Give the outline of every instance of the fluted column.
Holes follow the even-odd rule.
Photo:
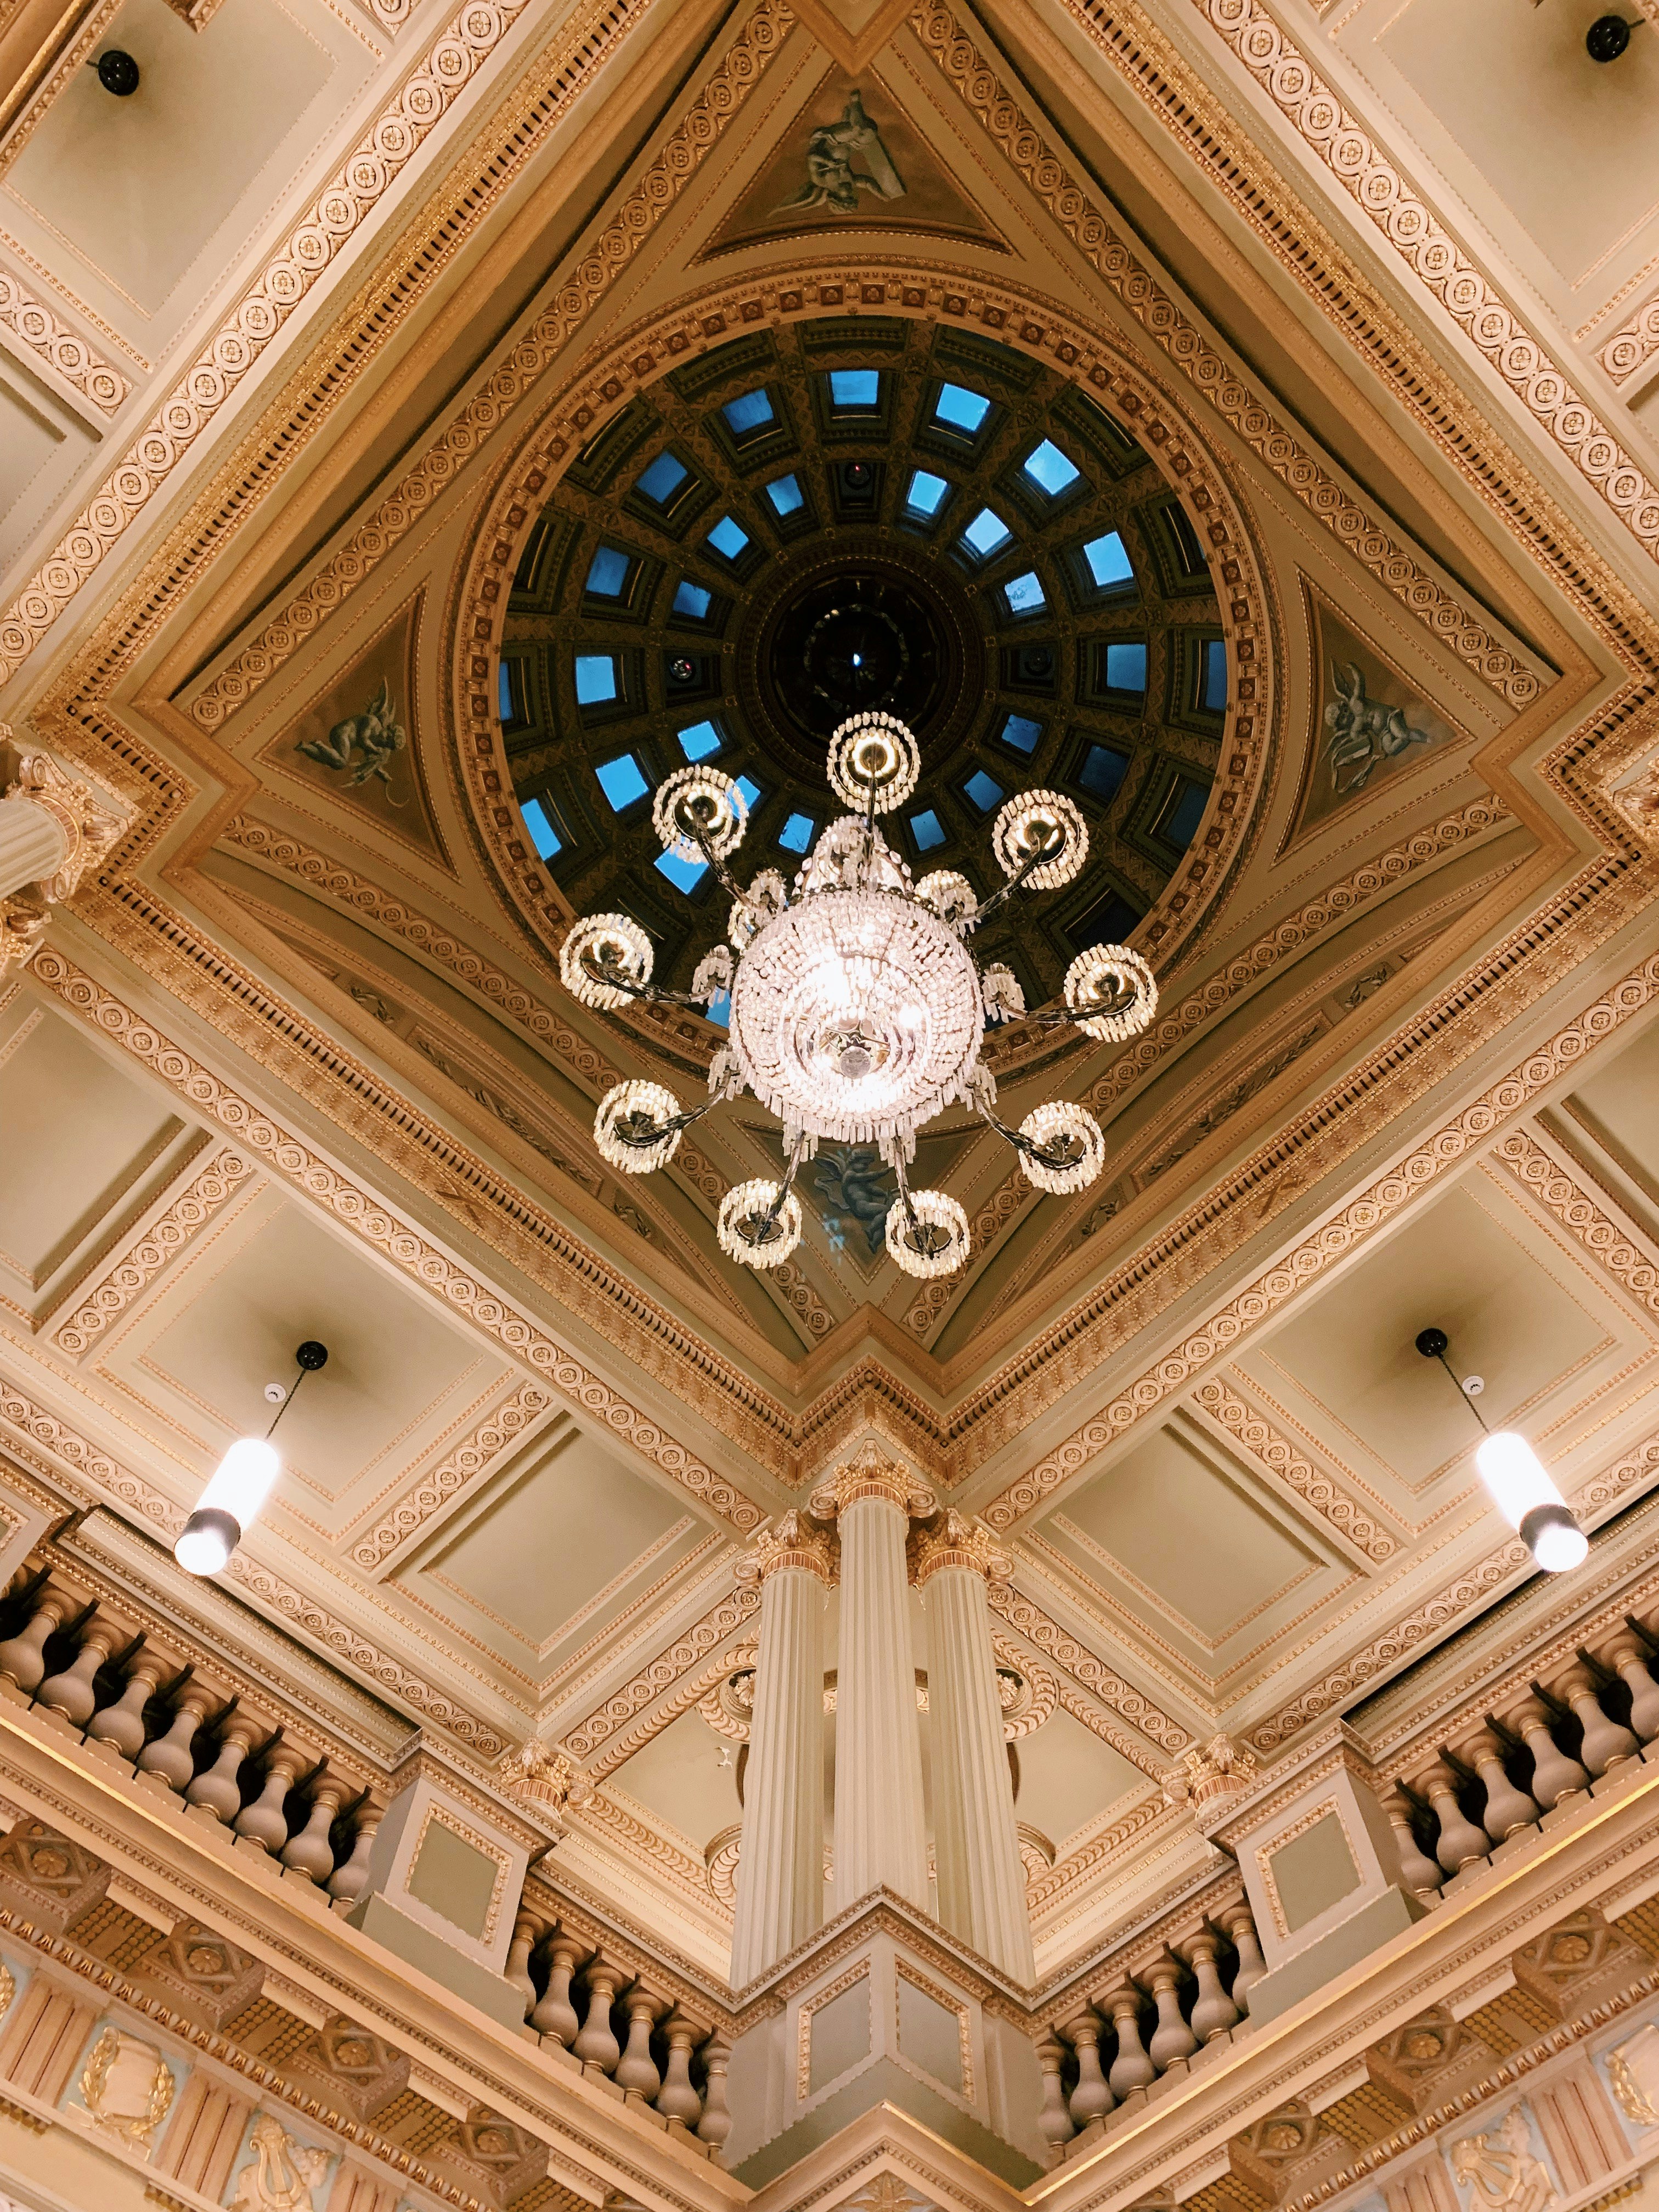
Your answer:
[[[929,1704],[933,1733],[934,1837],[939,1920],[970,1946],[1025,1987],[1036,1980],[1024,1865],[1018,1845],[1011,1771],[1005,1741],[987,1593],[988,1581],[1006,1579],[1011,1565],[983,1528],[971,1525],[952,1509],[939,1530],[924,1537],[918,1547],[915,1573],[929,1620]]]
[[[17,763],[17,775],[0,797],[0,975],[15,960],[26,959],[40,939],[52,903],[70,896],[85,868],[110,843],[118,824],[93,808],[89,787],[68,777],[44,754],[24,754]],[[0,747],[10,736],[0,724]]]
[[[881,1885],[925,1909],[927,1903],[926,1837],[906,1553],[910,1517],[936,1510],[932,1492],[872,1443],[841,1468],[812,1496],[813,1512],[840,1520],[841,1601],[836,1717],[835,1867],[837,1905],[841,1910]]]
[[[791,1511],[772,1530],[763,1530],[738,1568],[739,1579],[758,1579],[761,1589],[759,1644],[746,1774],[731,1976],[734,1989],[749,1984],[815,1931],[822,1922],[823,1796],[823,1617],[826,1588],[834,1577],[830,1540]]]

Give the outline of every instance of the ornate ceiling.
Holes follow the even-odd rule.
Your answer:
[[[1594,177],[1638,169],[1642,44],[1601,74],[1530,9],[1491,29],[1522,95],[1560,109],[1559,152],[1492,141],[1433,9],[1042,0],[908,12],[854,0],[610,0],[560,13],[488,0],[232,0],[189,25],[152,0],[108,0],[19,88],[0,152],[0,714],[89,785],[121,832],[30,961],[0,981],[0,1446],[18,1537],[91,1504],[167,1534],[304,1336],[331,1352],[285,1431],[289,1471],[229,1583],[487,1774],[534,1733],[586,1773],[561,1874],[714,1969],[724,1957],[753,1595],[733,1574],[744,1540],[872,1430],[1011,1549],[999,1610],[1042,1972],[1198,1863],[1164,1777],[1220,1732],[1265,1764],[1519,1584],[1525,1562],[1474,1482],[1467,1408],[1410,1343],[1431,1322],[1599,1528],[1659,1469],[1659,1188],[1651,838],[1659,453],[1651,427],[1653,194],[1603,205]],[[724,926],[709,887],[658,870],[646,793],[687,757],[714,759],[754,789],[742,870],[787,864],[830,811],[816,747],[878,679],[917,720],[925,776],[896,832],[907,858],[988,882],[988,789],[1064,788],[1091,823],[1089,872],[987,939],[1039,1003],[1081,945],[1127,933],[1158,972],[1159,1018],[1121,1051],[1017,1023],[994,1049],[1004,1100],[1083,1099],[1107,1131],[1105,1176],[1075,1199],[1040,1194],[979,1124],[944,1118],[918,1164],[968,1209],[974,1252],[960,1276],[917,1285],[884,1256],[889,1176],[864,1147],[826,1147],[805,1172],[806,1236],[765,1279],[720,1259],[712,1223],[722,1192],[775,1161],[777,1131],[752,1102],[720,1109],[649,1181],[617,1178],[591,1142],[599,1095],[637,1073],[696,1099],[720,1030],[693,1013],[592,1015],[560,989],[556,954],[573,913],[626,908],[678,982]],[[140,93],[116,104],[82,65],[103,43],[140,61]]]

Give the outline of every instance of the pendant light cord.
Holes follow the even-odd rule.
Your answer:
[[[1422,1356],[1437,1359],[1452,1382],[1461,1400],[1486,1435],[1493,1433],[1469,1394],[1463,1387],[1448,1360],[1449,1340],[1444,1331],[1437,1328],[1429,1328],[1422,1331],[1415,1340],[1416,1348]]]

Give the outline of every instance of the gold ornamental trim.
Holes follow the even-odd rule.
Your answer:
[[[939,1530],[921,1532],[914,1543],[912,1579],[920,1591],[936,1574],[953,1568],[981,1575],[988,1583],[1007,1583],[1012,1572],[1012,1559],[982,1523],[970,1521],[950,1507]]]
[[[756,1534],[746,1553],[735,1564],[734,1578],[742,1585],[763,1585],[775,1574],[793,1570],[813,1573],[829,1588],[837,1580],[836,1565],[828,1533],[814,1528],[798,1510],[791,1510],[774,1526],[764,1527]]]
[[[837,1466],[814,1489],[809,1500],[810,1510],[821,1520],[836,1519],[854,1504],[864,1499],[875,1499],[895,1506],[909,1518],[924,1518],[939,1510],[934,1492],[907,1467],[888,1457],[873,1438],[866,1442],[852,1459]]]

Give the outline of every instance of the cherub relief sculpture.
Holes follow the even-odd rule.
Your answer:
[[[812,130],[806,150],[807,182],[782,208],[827,208],[843,215],[857,213],[860,190],[890,200],[903,197],[906,188],[888,154],[875,125],[869,119],[858,89],[853,89],[840,122],[818,125]],[[854,167],[854,156],[863,155],[864,171]]]
[[[847,1234],[846,1216],[862,1229],[872,1256],[883,1249],[886,1217],[896,1194],[896,1181],[873,1146],[835,1145],[823,1146],[815,1164],[814,1188],[823,1203],[822,1216],[825,1229],[838,1250]]]
[[[299,742],[295,749],[325,768],[343,772],[349,787],[361,787],[374,777],[386,786],[388,804],[400,806],[407,802],[392,794],[389,761],[408,745],[408,732],[394,714],[388,681],[385,679],[364,711],[335,724],[325,738]]]
[[[1407,722],[1404,710],[1370,697],[1360,669],[1348,662],[1334,667],[1332,678],[1338,697],[1325,706],[1323,720],[1327,732],[1327,757],[1334,791],[1343,797],[1360,789],[1381,763],[1398,757],[1412,744],[1431,743],[1431,733]]]

